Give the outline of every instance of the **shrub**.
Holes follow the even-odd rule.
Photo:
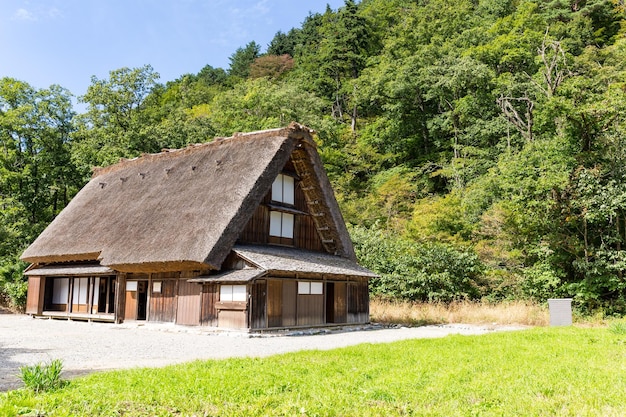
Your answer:
[[[49,364],[40,363],[30,366],[24,366],[20,367],[20,378],[23,382],[26,388],[31,390],[37,393],[55,390],[63,386],[63,382],[61,376],[63,365],[60,359],[51,360]]]
[[[27,288],[28,284],[23,275],[23,272],[26,266],[24,262],[17,260],[10,262],[0,263],[0,302],[3,298],[8,302],[11,307],[18,309],[23,309],[26,303]]]
[[[391,235],[386,235],[381,231],[356,227],[351,230],[357,256],[362,264],[380,275],[380,278],[370,280],[370,290],[372,294],[413,301],[448,302],[456,300],[475,299],[480,298],[482,291],[484,267],[475,253],[467,249],[459,249],[449,245],[437,243],[419,243]]]

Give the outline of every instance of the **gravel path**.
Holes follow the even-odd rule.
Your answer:
[[[374,326],[348,329],[340,331],[329,329],[312,334],[295,333],[278,335],[252,335],[245,333],[215,333],[202,328],[183,327],[169,324],[133,323],[119,325],[71,321],[36,319],[23,315],[0,314],[0,392],[20,387],[21,383],[17,377],[20,366],[58,359],[63,359],[65,378],[102,370],[138,367],[156,367],[199,359],[257,356],[265,356],[307,349],[325,350],[364,343],[383,343],[406,339],[443,337],[450,334],[475,335],[495,331],[491,328],[463,325],[429,326],[413,328],[378,328]],[[496,330],[515,330],[501,327]]]

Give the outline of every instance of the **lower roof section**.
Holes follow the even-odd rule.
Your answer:
[[[260,277],[265,275],[268,271],[252,268],[245,268],[247,269],[231,270],[213,275],[207,275],[199,276],[195,278],[187,280],[188,282],[205,283],[210,283],[237,282],[246,283]]]
[[[276,271],[295,273],[315,273],[329,275],[343,275],[372,278],[378,275],[362,267],[355,262],[349,259],[320,252],[316,252],[279,246],[265,245],[234,245],[233,250],[237,255],[261,269],[269,272]]]
[[[50,265],[34,267],[25,271],[23,275],[30,276],[98,276],[115,275],[117,272],[105,266],[94,264],[75,264],[73,265]]]

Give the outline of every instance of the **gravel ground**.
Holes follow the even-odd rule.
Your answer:
[[[514,330],[519,328],[511,327],[491,328],[465,325],[383,328],[379,326],[366,326],[341,329],[323,329],[312,332],[296,332],[265,335],[254,335],[236,332],[220,333],[204,328],[183,327],[170,324],[132,323],[119,325],[73,321],[36,319],[24,315],[0,314],[0,392],[21,387],[18,375],[19,367],[62,358],[65,378],[103,370],[138,367],[157,367],[200,359],[263,356],[308,349],[325,350],[364,343],[383,343],[406,339],[443,337],[450,334],[477,335],[499,330]]]

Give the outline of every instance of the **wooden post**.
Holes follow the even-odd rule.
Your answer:
[[[117,277],[115,300],[115,323],[118,324],[123,323],[125,314],[126,286],[126,273],[119,273]]]

